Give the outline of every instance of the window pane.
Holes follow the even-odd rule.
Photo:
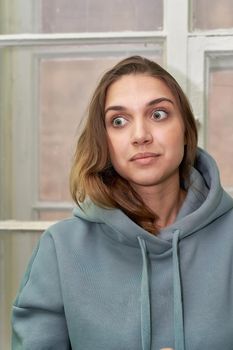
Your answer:
[[[232,171],[233,167],[233,124],[232,120],[233,100],[233,67],[227,68],[215,68],[210,71],[209,82],[208,118],[207,131],[208,129],[207,140],[208,140],[207,145],[208,149],[215,158],[220,168],[222,182],[224,187],[233,188],[233,175]],[[233,63],[233,57],[231,59]]]
[[[107,0],[84,0],[80,1],[70,0],[67,5],[67,0],[42,0],[42,32],[76,32],[91,32],[120,31],[129,30],[134,31],[161,30],[163,26],[163,0]]]
[[[94,32],[129,31],[149,31],[162,30],[163,26],[163,0],[78,0],[42,0],[38,1],[24,0],[23,5],[21,0],[15,0],[14,2],[7,0],[1,0],[4,2],[0,6],[0,33],[16,33],[41,32],[45,33],[78,32]]]
[[[222,28],[233,28],[233,0],[192,0],[192,10],[191,8],[192,16],[191,14],[192,22],[192,30],[208,30]]]

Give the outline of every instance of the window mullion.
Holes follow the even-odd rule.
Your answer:
[[[176,0],[167,0],[165,8],[165,24],[167,31],[167,67],[170,73],[174,75],[181,85],[185,92],[187,89],[187,47],[188,25],[188,1]]]

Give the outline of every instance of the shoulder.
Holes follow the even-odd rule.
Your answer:
[[[46,240],[51,239],[56,247],[60,245],[64,245],[69,246],[76,245],[85,238],[85,240],[90,238],[93,240],[95,234],[98,230],[98,223],[88,221],[84,219],[77,217],[72,217],[60,221],[51,225],[43,234],[41,238],[42,240]]]
[[[55,238],[60,235],[65,233],[69,233],[74,231],[77,232],[77,230],[80,231],[85,228],[90,226],[90,224],[94,224],[84,219],[77,217],[69,217],[71,218],[64,219],[52,224],[46,231],[47,232]]]
[[[81,219],[76,217],[69,217],[56,222],[50,225],[47,230],[48,231],[53,235],[59,234],[59,232],[67,231],[68,230],[73,228],[74,227],[78,227],[76,226],[81,224],[84,220]]]

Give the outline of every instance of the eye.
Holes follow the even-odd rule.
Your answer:
[[[123,116],[119,116],[114,118],[113,117],[112,124],[114,127],[120,127],[125,125],[127,121]]]
[[[152,118],[156,120],[161,120],[167,118],[168,114],[168,113],[162,110],[156,110],[152,112]]]

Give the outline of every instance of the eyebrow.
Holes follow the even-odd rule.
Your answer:
[[[147,103],[146,106],[147,107],[149,107],[153,105],[158,104],[161,102],[168,102],[174,105],[174,102],[170,99],[165,97],[161,97],[161,98],[154,99]],[[105,111],[105,115],[108,111],[112,110],[110,111],[122,111],[126,109],[124,106],[116,105],[117,106],[112,106],[108,107]]]

